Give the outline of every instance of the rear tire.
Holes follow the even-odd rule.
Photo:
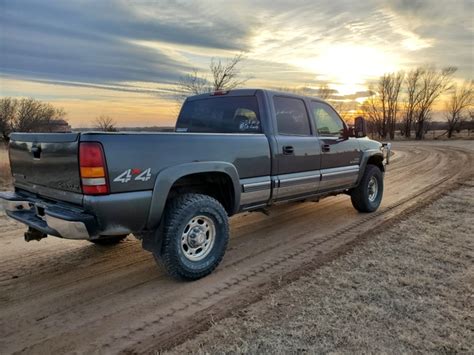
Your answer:
[[[218,265],[224,256],[229,237],[228,217],[224,208],[217,200],[209,196],[201,194],[187,193],[176,197],[168,203],[165,210],[161,252],[153,251],[154,258],[164,266],[169,275],[176,279],[195,280],[210,274]]]
[[[105,236],[101,237],[98,239],[90,240],[90,242],[95,244],[97,245],[106,246],[115,245],[119,243],[124,240],[127,236],[128,235],[121,235],[117,236]]]
[[[380,206],[383,194],[383,175],[379,167],[369,164],[366,168],[363,176],[357,187],[351,190],[351,200],[354,208],[361,212],[374,212]]]

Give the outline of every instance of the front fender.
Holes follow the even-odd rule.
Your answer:
[[[198,173],[207,173],[220,172],[229,176],[232,181],[234,189],[234,205],[233,212],[238,211],[240,204],[240,195],[241,193],[239,176],[235,166],[227,162],[211,161],[205,162],[194,162],[177,165],[167,168],[159,172],[155,181],[148,219],[147,225],[147,229],[152,230],[158,227],[164,210],[169,193],[174,183],[179,179],[185,176]]]
[[[357,181],[357,185],[358,185],[364,173],[368,162],[370,158],[377,157],[381,162],[382,168],[382,172],[386,171],[385,170],[383,163],[384,156],[382,151],[379,149],[370,149],[362,152],[362,156],[360,165],[359,174]]]

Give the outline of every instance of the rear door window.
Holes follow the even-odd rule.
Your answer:
[[[304,101],[300,99],[275,96],[273,100],[276,114],[277,125],[279,134],[290,135],[309,136],[311,133],[308,115]]]
[[[176,127],[176,132],[192,132],[215,133],[260,133],[262,132],[257,100],[256,96],[240,96],[238,97],[227,97],[209,98],[185,102],[178,119]]]

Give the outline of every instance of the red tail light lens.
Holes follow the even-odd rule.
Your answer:
[[[87,195],[102,195],[110,193],[107,185],[84,185],[83,183],[82,187],[83,193]]]
[[[96,142],[81,142],[79,148],[79,160],[82,189],[84,194],[93,195],[99,195],[108,194],[110,191],[106,174],[107,170],[104,152],[101,144]]]

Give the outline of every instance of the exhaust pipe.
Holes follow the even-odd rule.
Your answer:
[[[24,238],[26,242],[29,242],[33,240],[39,241],[42,239],[47,237],[47,234],[33,228],[29,227],[27,231],[24,234]]]

